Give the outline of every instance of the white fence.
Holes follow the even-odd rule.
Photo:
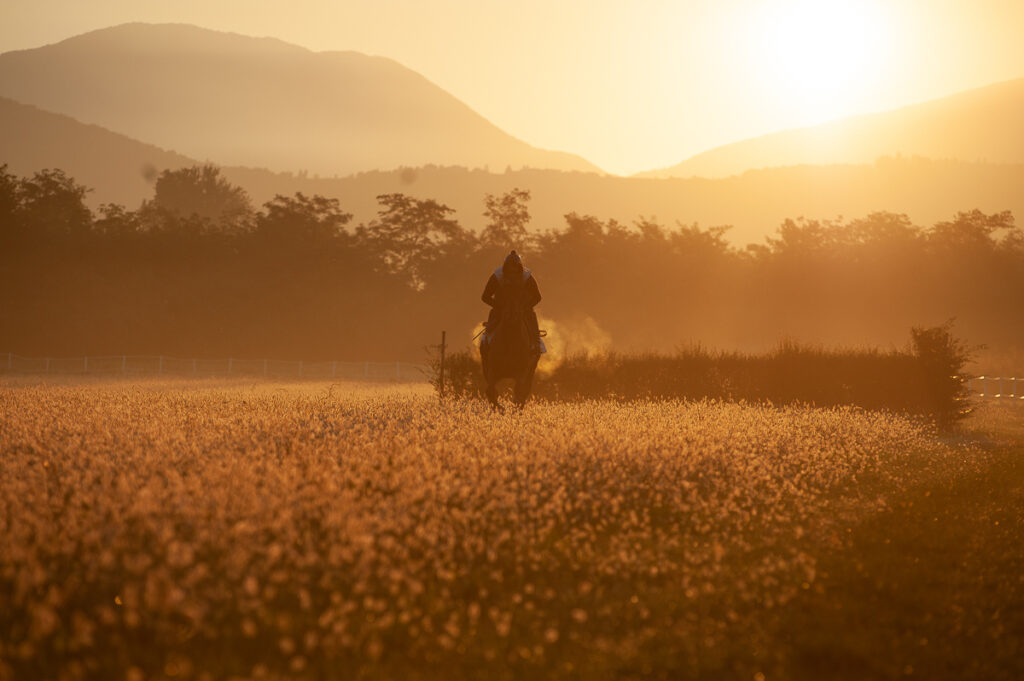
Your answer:
[[[311,379],[342,379],[376,381],[413,382],[430,380],[434,374],[427,365],[404,362],[297,361],[262,359],[186,359],[164,356],[123,355],[119,356],[93,356],[69,358],[32,358],[9,353],[0,356],[0,373],[117,375],[162,374],[172,375],[264,377]]]
[[[113,375],[166,374],[171,375],[265,377],[312,379],[341,379],[375,381],[415,382],[432,380],[435,372],[427,365],[407,362],[297,361],[262,359],[187,359],[165,356],[148,356],[130,355],[63,358],[33,358],[7,353],[0,356],[0,373],[41,374],[80,374]],[[984,375],[967,379],[967,386],[971,396],[983,398],[1024,399],[1024,377],[997,377]]]
[[[1005,377],[980,376],[968,379],[967,384],[971,396],[986,398],[1003,398],[1024,400],[1020,390],[1024,389],[1024,377]]]

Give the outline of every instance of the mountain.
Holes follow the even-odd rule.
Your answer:
[[[815,126],[779,132],[722,146],[702,153],[672,167],[641,173],[640,177],[724,177],[752,169],[807,164],[845,164],[872,163],[877,157],[898,155],[1002,163],[1024,163],[1024,77],[971,90],[892,111],[851,117]]]
[[[455,216],[466,227],[481,228],[484,194],[499,195],[516,187],[530,190],[531,229],[538,231],[564,227],[566,213],[575,212],[629,225],[642,216],[671,227],[679,222],[704,226],[732,225],[726,237],[737,245],[763,242],[786,218],[830,219],[863,217],[878,210],[907,214],[917,225],[929,225],[952,218],[955,212],[977,208],[990,213],[1010,209],[1020,220],[1024,215],[1024,164],[998,164],[889,158],[862,165],[802,166],[766,169],[726,178],[692,178],[648,179],[529,169],[496,174],[459,168],[423,168],[415,170],[365,173],[346,178],[317,180],[285,177],[249,176],[241,169],[225,169],[225,174],[255,197],[299,191],[337,197],[358,223],[375,217],[377,194],[401,192],[421,198],[433,198],[457,210]]]
[[[663,225],[677,222],[735,226],[727,235],[736,244],[760,242],[786,218],[855,218],[880,210],[907,213],[917,224],[926,225],[949,218],[957,211],[978,208],[990,213],[1008,209],[1024,217],[1024,164],[1001,164],[890,158],[863,165],[798,166],[752,171],[728,178],[646,179],[533,169],[497,173],[453,167],[431,167],[362,173],[343,178],[319,178],[240,167],[222,167],[226,179],[246,189],[257,207],[278,193],[289,195],[298,191],[338,198],[344,210],[354,213],[356,223],[372,220],[378,208],[375,196],[399,191],[419,198],[434,198],[456,209],[456,218],[469,228],[481,228],[484,194],[500,194],[517,187],[531,190],[532,229],[544,230],[564,225],[563,216],[572,211],[628,224],[640,216],[656,217]],[[92,190],[87,198],[90,204],[120,203],[134,209],[153,193],[152,179],[158,171],[195,165],[198,160],[145,144],[99,127],[0,98],[0,164],[9,164],[9,171],[23,177],[43,168],[61,168]]]
[[[200,162],[185,156],[137,141],[94,125],[86,125],[66,116],[56,114],[0,97],[0,164],[8,164],[8,171],[23,177],[45,168],[60,168],[81,183],[93,189],[87,199],[93,206],[103,203],[118,203],[134,208],[145,198],[152,198],[154,177],[159,171],[168,168],[174,169],[195,165]]]
[[[224,164],[341,176],[359,171],[434,164],[476,167],[533,167],[602,172],[582,158],[566,153],[537,149],[505,133],[457,99],[412,70],[389,59],[352,52],[315,52],[270,38],[256,38],[176,24],[126,24],[85,34],[39,48],[0,54],[0,96],[62,114],[194,157]]]

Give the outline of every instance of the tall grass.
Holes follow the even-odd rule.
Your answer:
[[[818,582],[817,554],[843,530],[845,508],[860,515],[880,508],[871,480],[902,487],[924,466],[960,465],[966,459],[917,420],[860,410],[754,406],[712,402],[590,400],[537,405],[501,416],[475,401],[438,402],[426,388],[215,381],[88,381],[58,384],[0,381],[0,655],[0,679],[380,679],[496,679],[751,678],[777,655],[767,622]]]

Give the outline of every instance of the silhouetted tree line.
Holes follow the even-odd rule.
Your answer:
[[[487,227],[479,233],[463,228],[447,205],[403,194],[381,194],[377,218],[357,226],[336,199],[300,194],[277,197],[258,208],[212,166],[164,171],[156,178],[153,197],[135,210],[103,204],[95,214],[85,204],[88,190],[57,169],[22,178],[0,167],[0,298],[3,302],[1,349],[26,354],[71,355],[113,353],[323,359],[424,359],[424,349],[445,328],[457,347],[487,312],[478,299],[487,277],[511,247],[520,251],[537,276],[544,298],[537,312],[564,325],[589,317],[623,350],[667,351],[689,344],[748,351],[764,350],[785,338],[824,344],[892,346],[903,342],[911,325],[934,326],[956,316],[959,336],[995,348],[1018,348],[1024,338],[1024,240],[1010,213],[963,212],[930,228],[913,225],[905,215],[878,212],[856,220],[786,220],[764,244],[741,248],[729,244],[726,227],[667,226],[645,217],[629,225],[571,213],[562,227],[529,231],[529,191],[483,197]]]

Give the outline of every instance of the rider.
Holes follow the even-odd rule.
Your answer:
[[[488,332],[485,336],[489,336],[495,325],[499,311],[506,304],[522,304],[526,310],[526,318],[529,328],[534,349],[543,352],[543,346],[541,342],[537,317],[533,307],[540,302],[541,296],[537,283],[530,270],[524,268],[521,257],[513,250],[506,257],[502,266],[495,270],[487,281],[482,297],[483,302],[492,308],[485,326]]]

